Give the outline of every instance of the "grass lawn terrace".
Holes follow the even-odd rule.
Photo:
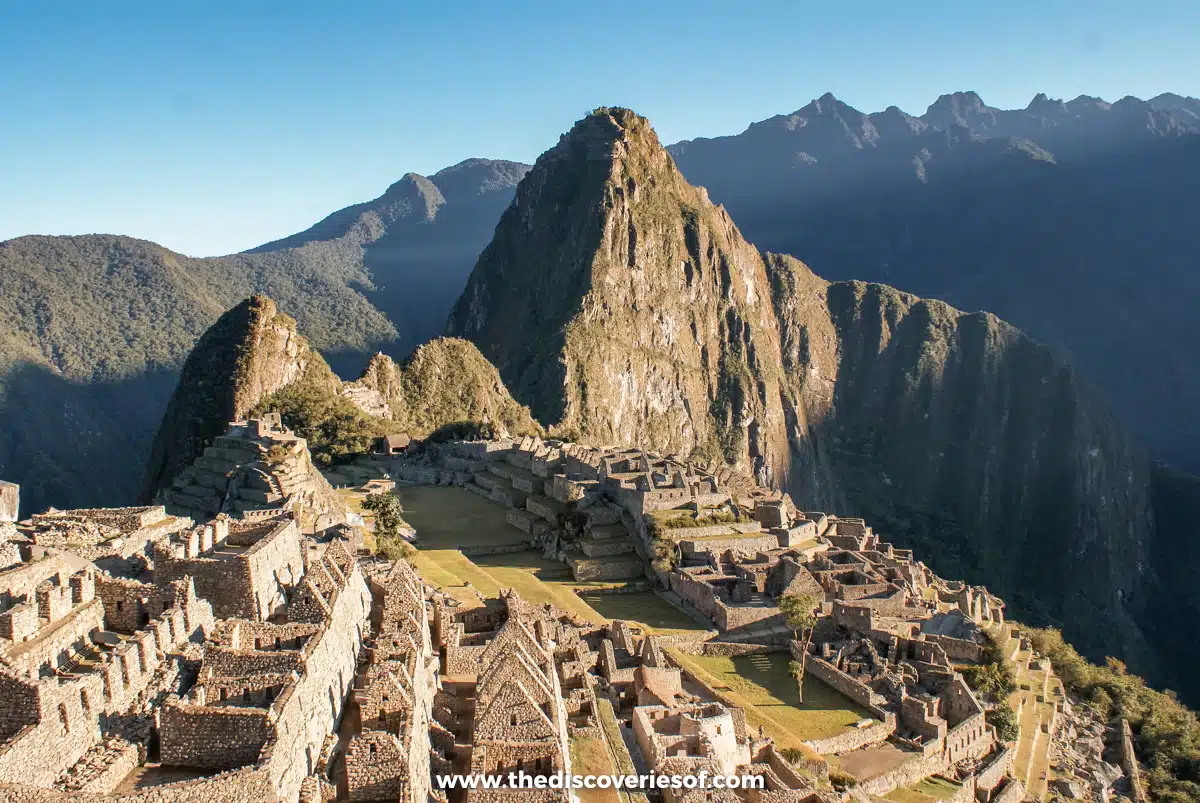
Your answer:
[[[858,722],[871,718],[868,712],[830,687],[808,674],[804,681],[804,703],[800,702],[796,684],[788,668],[791,658],[786,652],[732,657],[688,655],[672,650],[672,654],[681,664],[746,709],[748,722],[755,727],[761,724],[781,748],[800,747],[803,741],[830,737],[855,727]]]
[[[400,486],[395,490],[403,509],[403,517],[416,531],[419,546],[424,549],[458,549],[462,547],[491,546],[521,543],[528,537],[506,522],[506,509],[465,489],[452,486]]]
[[[895,803],[936,803],[949,800],[957,793],[961,791],[961,786],[947,779],[935,777],[929,777],[909,787],[896,789],[886,795],[885,800]]]
[[[654,593],[606,594],[598,593],[620,583],[575,582],[567,565],[547,559],[534,549],[468,557],[459,548],[520,544],[529,537],[506,522],[506,508],[459,487],[444,486],[401,486],[396,491],[402,505],[404,519],[416,529],[418,552],[413,562],[425,581],[467,603],[472,595],[460,593],[464,581],[483,597],[497,597],[502,588],[513,588],[528,602],[553,604],[597,624],[620,618],[641,624],[655,632],[703,631],[704,627]]]

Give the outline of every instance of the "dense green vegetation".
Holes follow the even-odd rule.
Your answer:
[[[1160,803],[1193,803],[1200,798],[1200,721],[1195,713],[1184,706],[1173,693],[1154,691],[1140,677],[1130,674],[1120,661],[1110,658],[1103,667],[1086,661],[1055,629],[1036,629],[1026,631],[1036,651],[1048,657],[1068,690],[1093,705],[1104,718],[1127,718],[1133,730],[1139,758],[1150,767],[1147,777],[1152,798]]]
[[[357,288],[370,286],[360,263],[347,262],[313,247],[268,255],[194,259],[138,239],[107,235],[71,237],[25,237],[0,243],[0,462],[6,479],[21,484],[23,513],[41,511],[51,504],[62,507],[133,504],[157,428],[183,363],[199,336],[227,310],[257,291],[269,292],[316,346],[332,353],[362,353],[392,340],[395,329]]]
[[[1002,647],[993,635],[988,632],[987,637],[988,641],[982,661],[978,664],[957,667],[972,690],[981,695],[990,703],[1003,703],[1017,687],[1016,671],[1003,652]]]
[[[310,375],[317,371],[311,368],[302,380],[291,384],[262,400],[251,414],[256,415],[268,412],[279,412],[285,425],[307,440],[314,462],[326,467],[345,461],[370,450],[377,439],[397,430],[394,423],[368,415],[324,382],[317,381]]]

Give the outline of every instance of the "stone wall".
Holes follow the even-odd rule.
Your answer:
[[[945,651],[947,657],[954,661],[977,663],[982,662],[983,656],[983,646],[976,642],[933,634],[926,634],[925,639],[941,646]]]
[[[1015,749],[1010,746],[1005,746],[997,753],[976,773],[976,784],[978,789],[988,792],[995,790],[1003,781],[1012,765],[1015,755]]]
[[[160,747],[160,760],[165,765],[191,767],[212,770],[227,770],[255,764],[265,743],[272,733],[268,710],[256,708],[197,706],[179,705],[170,700],[159,711]]]
[[[100,600],[94,600],[70,611],[67,616],[42,629],[37,639],[25,642],[19,651],[10,652],[9,665],[14,671],[36,674],[43,668],[53,669],[59,667],[74,654],[85,646],[92,631],[103,628],[104,610]]]
[[[691,528],[683,537],[678,536],[685,532],[681,530],[670,531],[667,537],[678,541],[685,557],[697,557],[705,553],[713,552],[719,554],[729,550],[750,554],[778,548],[779,540],[777,536],[768,533],[759,535],[730,535],[726,537],[692,535],[698,531],[721,528]],[[726,528],[732,525],[721,525]]]
[[[206,601],[196,599],[189,584],[181,598],[180,605],[163,613],[132,638],[119,644],[92,669],[73,676],[24,681],[7,678],[0,705],[10,723],[18,716],[26,718],[27,724],[16,736],[0,746],[0,783],[25,783],[48,787],[100,740],[99,722],[127,710],[151,684],[168,650],[213,624],[211,608]],[[31,709],[31,699],[36,701],[36,710]]]
[[[806,662],[806,672],[866,709],[879,718],[884,719],[890,712],[885,711],[886,700],[868,687],[817,656],[809,656]]]
[[[297,525],[293,518],[270,521],[262,526],[272,528],[243,553],[220,557],[209,555],[195,558],[177,557],[168,549],[155,549],[155,581],[159,585],[188,576],[193,576],[198,594],[210,600],[218,618],[242,618],[264,620],[286,603],[285,588],[297,582],[303,573],[303,560]],[[231,531],[229,541],[237,540],[237,535]]]
[[[1137,758],[1131,729],[1127,719],[1122,719],[1120,723],[1120,734],[1119,751],[1121,765],[1130,781],[1130,792],[1136,803],[1145,803],[1148,799],[1144,783],[1141,776],[1141,768]]]
[[[805,742],[813,751],[820,755],[827,755],[856,750],[884,741],[896,731],[896,719],[894,715],[889,713],[884,721],[875,723],[866,727],[853,729],[824,739],[810,740]]]
[[[276,742],[264,757],[267,770],[281,796],[290,800],[296,795],[305,776],[312,771],[326,735],[335,729],[351,687],[362,645],[361,634],[367,628],[371,604],[371,596],[359,565],[355,562],[332,608],[330,620],[306,663],[307,670],[280,706],[277,700]]]

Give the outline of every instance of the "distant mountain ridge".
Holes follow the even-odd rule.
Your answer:
[[[795,112],[754,123],[738,135],[676,143],[668,148],[685,176],[726,207],[750,240],[765,249],[799,255],[826,278],[879,281],[968,310],[987,309],[1067,354],[1088,381],[1103,390],[1128,427],[1158,457],[1194,471],[1200,470],[1200,428],[1191,412],[1200,401],[1200,373],[1190,369],[1200,331],[1190,300],[1200,292],[1200,276],[1192,268],[1200,249],[1200,229],[1192,223],[1200,189],[1200,100],[1165,93],[1147,101],[1126,97],[1113,103],[1083,96],[1064,102],[1039,94],[1025,109],[1003,110],[989,106],[974,92],[943,95],[919,118],[895,108],[867,115],[827,94]]]
[[[515,186],[530,168],[526,164],[501,160],[469,159],[427,177],[408,172],[377,199],[338,210],[303,232],[252,249],[249,254],[269,253],[316,243],[338,243],[346,247],[361,248],[362,268],[371,275],[372,287],[365,295],[397,326],[398,338],[388,349],[400,358],[439,333],[451,306],[457,298],[478,255],[491,236],[496,221],[511,199]]]
[[[226,310],[256,292],[270,295],[337,372],[354,377],[380,348],[399,358],[437,334],[526,165],[473,158],[426,178],[409,173],[376,200],[337,211],[304,232],[237,255],[194,259],[147,241],[112,235],[16,238],[0,245],[0,476],[21,483],[26,510],[133,503],[154,435],[151,423],[161,419],[186,357],[202,333]]]

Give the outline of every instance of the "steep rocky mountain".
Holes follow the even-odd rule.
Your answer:
[[[376,200],[339,211],[307,231],[244,254],[200,259],[180,255],[153,243],[120,236],[22,237],[0,245],[0,476],[21,484],[27,510],[127,503],[135,499],[154,433],[147,423],[161,419],[185,358],[201,333],[227,309],[253,293],[267,293],[296,318],[299,327],[339,373],[356,376],[372,353],[382,348],[400,358],[438,331],[526,166],[510,162],[470,160],[426,178],[409,174]]]
[[[1039,95],[1025,109],[1003,110],[988,106],[973,92],[940,97],[920,118],[894,108],[866,115],[828,94],[793,113],[755,123],[736,136],[677,143],[669,149],[686,177],[727,208],[751,241],[769,250],[798,254],[826,278],[880,281],[969,310],[986,309],[1066,353],[1088,381],[1101,389],[1124,423],[1157,457],[1193,470],[1200,469],[1200,428],[1191,412],[1200,400],[1200,376],[1190,369],[1200,328],[1190,304],[1200,285],[1192,264],[1200,250],[1200,231],[1191,221],[1200,179],[1200,101],[1165,94],[1148,101],[1128,97],[1112,103],[1084,96],[1064,103]]]
[[[937,570],[983,583],[1012,601],[1014,615],[1063,624],[1071,637],[1094,655],[1116,650],[1157,680],[1176,681],[1143,639],[1146,590],[1154,585],[1147,558],[1154,536],[1148,465],[1095,397],[1056,354],[990,314],[970,314],[877,284],[825,281],[791,257],[759,254],[724,211],[686,181],[645,120],[624,109],[601,109],[575,125],[524,179],[449,318],[447,333],[475,341],[512,391],[547,427],[595,442],[641,445],[698,459],[733,463],[789,490],[800,506],[863,514],[902,544],[919,545]],[[836,128],[859,130],[843,119]]]
[[[258,294],[227,311],[201,336],[187,358],[153,444],[140,493],[141,501],[147,503],[183,469],[194,461],[230,421],[242,420],[266,397],[306,376],[335,394],[340,383],[308,341],[297,332],[295,319],[278,311],[272,299]]]
[[[285,424],[307,439],[315,461],[321,465],[370,449],[376,437],[402,431],[421,438],[450,425],[491,425],[493,429],[511,435],[542,434],[528,409],[515,402],[493,368],[470,342],[442,337],[424,345],[399,365],[385,355],[377,353],[358,382],[343,383],[309,341],[297,331],[297,323],[265,295],[255,295],[228,310],[202,334],[184,364],[180,378],[157,431],[141,484],[140,501],[150,503],[233,422],[267,412],[279,412]]]

